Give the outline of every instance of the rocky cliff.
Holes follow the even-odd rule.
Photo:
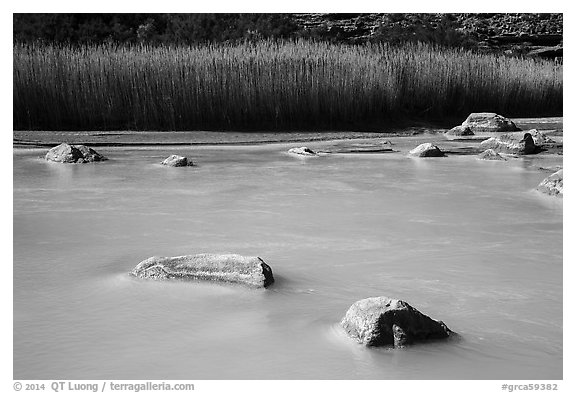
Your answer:
[[[562,58],[563,24],[563,14],[543,13],[486,13],[482,14],[460,13],[450,14],[384,13],[356,14],[314,13],[316,14],[292,14],[294,21],[306,35],[348,42],[381,41],[396,43],[407,41],[426,41],[455,46],[461,46],[478,49],[482,51],[503,53],[509,55],[517,55],[536,56],[546,58]]]

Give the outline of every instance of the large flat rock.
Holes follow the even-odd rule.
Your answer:
[[[349,309],[341,322],[342,326],[348,335],[360,343],[367,346],[387,346],[401,347],[408,344],[430,340],[447,338],[452,333],[442,321],[437,321],[423,314],[404,301],[385,297],[373,297],[360,300],[354,303]]]
[[[515,133],[505,134],[495,137],[490,138],[480,143],[480,148],[486,150],[491,149],[495,152],[499,153],[524,155],[529,154],[536,154],[541,150],[540,146],[536,146],[530,133],[526,132],[527,133]]]
[[[521,130],[511,120],[498,114],[489,112],[483,112],[479,113],[471,113],[462,124],[462,127],[470,129],[473,133],[482,132],[511,132]]]
[[[254,287],[266,287],[272,284],[274,280],[271,268],[260,258],[256,256],[243,256],[235,254],[198,254],[172,257],[162,257],[154,256],[139,263],[130,274],[136,277],[144,279],[161,280],[179,279],[184,280],[210,280],[242,284]]]
[[[393,152],[392,143],[388,140],[372,140],[374,141],[360,142],[349,141],[339,142],[327,147],[323,152],[343,154],[349,153],[356,154],[371,154],[388,153]]]

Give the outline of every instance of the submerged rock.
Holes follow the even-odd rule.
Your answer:
[[[392,143],[388,140],[373,140],[375,141],[363,142],[354,142],[348,141],[342,142],[338,142],[330,146],[327,146],[323,152],[330,153],[337,153],[342,154],[351,153],[355,154],[360,153],[372,154],[379,153],[386,153],[393,152]]]
[[[535,154],[539,152],[540,148],[536,146],[530,133],[524,133],[522,139],[519,138],[520,134],[516,133],[511,134],[505,134],[497,137],[493,137],[480,143],[480,147],[484,149],[491,149],[496,152],[508,154],[518,154],[520,155]]]
[[[85,145],[72,145],[65,143],[63,143],[50,149],[47,153],[45,157],[46,160],[50,161],[66,163],[85,163],[108,160],[107,158]]]
[[[545,178],[538,186],[537,190],[541,192],[552,196],[556,196],[562,198],[563,196],[563,169],[562,169]]]
[[[445,135],[452,136],[471,136],[475,135],[471,128],[468,126],[459,125],[459,126],[454,127],[445,133]]]
[[[498,160],[502,161],[506,161],[506,158],[503,157],[498,153],[492,149],[488,149],[478,155],[478,159],[485,160],[494,160],[494,161]]]
[[[544,167],[540,166],[536,169],[543,171],[552,172],[556,172],[564,168],[563,167],[562,165],[556,165],[554,166],[548,166]]]
[[[130,274],[136,277],[144,279],[161,280],[177,279],[186,280],[209,280],[243,284],[255,287],[266,287],[272,284],[274,280],[271,268],[260,258],[255,256],[243,256],[235,254],[200,254],[172,257],[151,257],[139,263]]]
[[[175,155],[171,155],[163,161],[162,160],[162,165],[174,167],[176,167],[193,166],[193,162],[186,157],[182,156]]]
[[[307,156],[315,156],[318,154],[312,150],[308,148],[303,146],[304,147],[298,147],[289,149],[288,152],[292,154],[295,154]]]
[[[520,129],[509,119],[495,113],[484,112],[482,113],[471,113],[468,117],[462,124],[463,127],[469,127],[472,132],[502,132],[519,131]]]
[[[362,143],[351,143],[348,141],[344,142],[341,142],[332,146],[328,147],[328,152],[333,153],[386,153],[393,152],[392,145],[391,141],[378,141]]]
[[[410,155],[417,157],[444,157],[444,153],[436,146],[431,143],[423,143],[409,152]]]
[[[399,347],[417,342],[450,337],[451,331],[443,322],[432,319],[417,310],[404,301],[385,297],[373,297],[360,300],[352,305],[341,322],[342,326],[348,335],[364,345],[369,346],[382,346],[387,345]]]

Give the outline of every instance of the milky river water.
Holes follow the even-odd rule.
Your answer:
[[[14,244],[14,379],[558,379],[562,378],[562,201],[533,191],[546,175],[530,157],[502,162],[481,162],[473,156],[456,155],[434,159],[411,159],[402,154],[337,154],[305,159],[286,155],[287,145],[247,147],[99,148],[111,161],[93,164],[71,165],[44,162],[45,149],[14,149]],[[373,295],[403,299],[427,315],[445,322],[458,338],[395,350],[363,347],[345,336],[338,323],[353,302]],[[136,264],[151,256],[174,256],[207,252],[258,255],[271,266],[277,282],[265,290],[201,282],[145,282],[127,275]],[[189,155],[198,166],[171,169],[157,164],[170,154]],[[549,165],[561,164],[561,156],[549,158]]]

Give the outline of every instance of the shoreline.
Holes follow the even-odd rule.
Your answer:
[[[64,142],[71,144],[82,144],[93,147],[124,147],[215,146],[254,146],[278,144],[329,142],[357,140],[372,140],[388,138],[416,137],[420,136],[427,140],[431,137],[440,136],[449,128],[419,125],[411,127],[399,127],[380,132],[368,131],[330,131],[326,132],[312,131],[266,132],[212,131],[39,131],[13,130],[13,148],[50,148]],[[563,131],[563,117],[550,117],[548,118],[525,118],[511,119],[523,130],[537,129],[544,132]]]
[[[365,140],[414,136],[426,133],[422,131],[388,132],[340,132],[312,133],[308,136],[303,136],[304,133],[256,133],[196,131],[186,132],[151,132],[127,131],[120,134],[116,132],[111,132],[107,135],[101,131],[96,134],[89,132],[67,132],[49,131],[14,131],[13,148],[51,148],[63,142],[74,144],[82,144],[92,147],[154,147],[187,146],[254,146],[299,143],[331,142],[353,140]],[[189,134],[194,134],[195,141],[181,141]],[[35,140],[21,138],[24,134],[34,134]],[[123,136],[116,139],[128,139],[124,141],[114,141],[114,136]],[[58,134],[63,134],[63,138],[55,139]],[[96,138],[105,138],[109,140],[93,140]]]

